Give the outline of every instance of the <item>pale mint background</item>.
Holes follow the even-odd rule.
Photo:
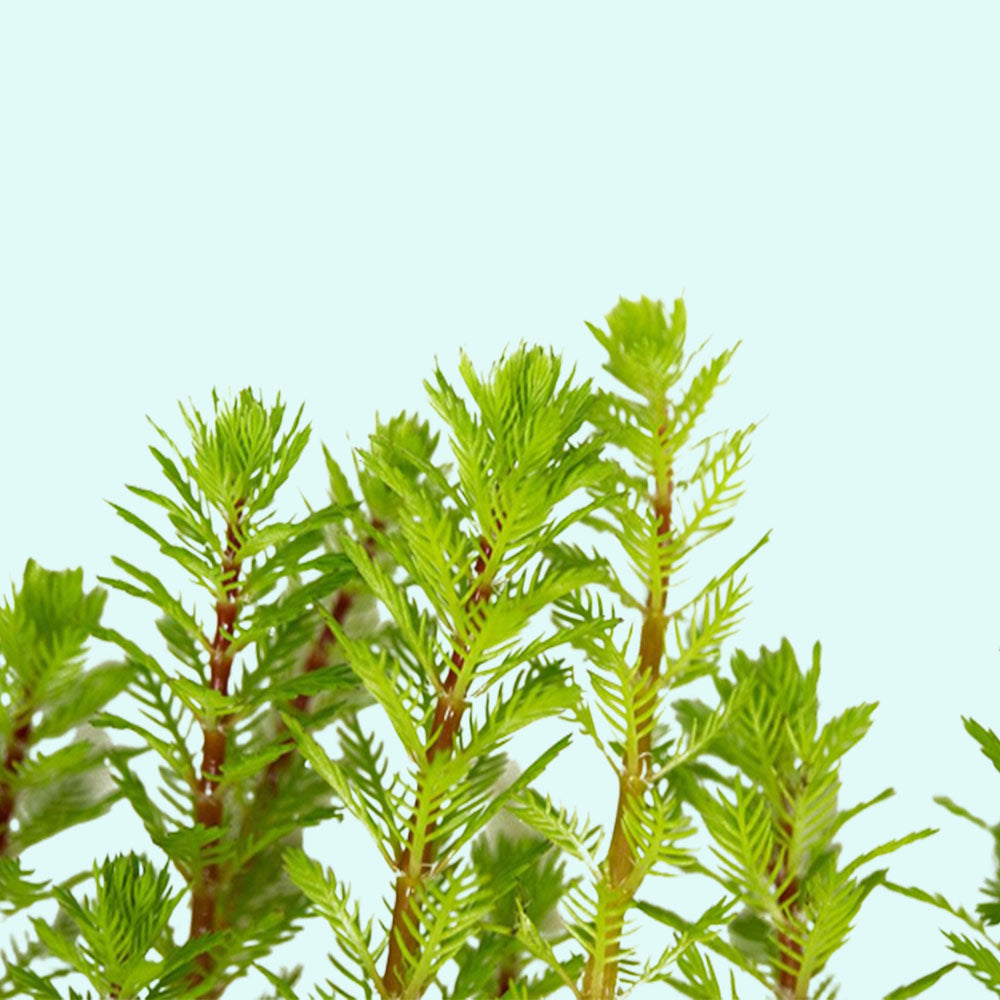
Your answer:
[[[619,296],[687,297],[692,344],[743,342],[714,419],[729,426],[764,416],[734,536],[691,572],[709,574],[770,526],[773,541],[753,562],[754,597],[739,642],[752,649],[788,634],[804,657],[816,637],[824,642],[823,701],[828,710],[880,698],[874,733],[843,768],[847,802],[895,784],[899,796],[846,831],[848,854],[926,823],[941,824],[941,835],[900,855],[893,872],[970,905],[990,865],[990,843],[929,802],[943,791],[993,819],[1000,816],[1000,781],[960,727],[963,712],[1000,727],[997,432],[1000,20],[996,3],[678,4],[434,4],[34,2],[0,6],[0,525],[0,584],[5,594],[30,554],[47,566],[85,565],[90,584],[115,552],[156,566],[152,552],[102,501],[124,499],[123,482],[157,483],[145,413],[179,432],[178,397],[208,407],[210,390],[253,384],[305,407],[317,435],[284,499],[289,514],[324,495],[320,438],[344,459],[381,414],[422,405],[421,383],[437,357],[453,373],[461,344],[482,364],[522,337],[554,345],[592,374],[600,357],[582,321],[599,321]],[[871,1000],[946,959],[935,912],[876,893],[835,965],[844,1000]],[[100,853],[146,844],[125,810],[25,859],[70,870]],[[371,897],[388,885],[361,833],[347,826],[310,833],[306,843]],[[584,749],[551,788],[595,817],[611,817],[612,782]],[[324,975],[332,938],[318,926],[280,957],[306,963],[308,982]],[[152,634],[147,610],[112,597],[106,620],[136,637]],[[940,1000],[982,996],[971,980],[953,975],[927,994]],[[651,887],[649,895],[682,908],[689,897],[678,879]],[[655,931],[637,938],[649,954],[662,941]]]

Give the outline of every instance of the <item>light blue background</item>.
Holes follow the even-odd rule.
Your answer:
[[[6,593],[29,555],[49,566],[84,565],[91,584],[114,552],[154,566],[155,555],[102,501],[125,499],[124,482],[156,483],[145,413],[179,431],[175,400],[251,384],[305,406],[316,435],[284,500],[289,514],[325,494],[319,439],[344,459],[381,414],[418,407],[435,355],[453,373],[460,344],[482,365],[520,338],[554,345],[592,375],[601,357],[582,320],[599,321],[619,296],[687,297],[692,344],[743,342],[713,419],[730,427],[764,416],[733,536],[697,572],[708,574],[771,526],[773,541],[752,563],[753,601],[738,641],[751,650],[788,634],[804,658],[814,638],[823,640],[825,709],[879,698],[874,731],[842,768],[849,803],[893,783],[899,796],[845,831],[847,854],[930,822],[943,832],[898,856],[892,872],[970,905],[991,864],[989,840],[930,804],[943,791],[992,819],[1000,816],[1000,780],[961,729],[962,713],[1000,727],[996,434],[997,430],[1000,24],[996,3],[634,4],[49,3],[37,1],[0,7],[0,425],[2,432],[0,575]],[[835,965],[844,1000],[868,1000],[946,960],[936,912],[876,892]],[[81,865],[104,851],[146,844],[126,811],[25,859]],[[387,885],[360,833],[341,828],[310,833],[306,846],[374,892]],[[610,819],[614,790],[588,763],[560,772],[559,795],[595,816]],[[318,926],[280,958],[306,962],[308,981],[324,973],[331,936]],[[153,634],[146,609],[113,595],[105,619],[133,636]],[[926,994],[939,1000],[982,995],[957,973]],[[677,879],[648,893],[679,906],[686,898]],[[651,954],[659,935],[638,938]]]

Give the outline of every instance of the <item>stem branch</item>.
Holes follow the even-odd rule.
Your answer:
[[[290,734],[284,739],[289,749],[268,766],[255,792],[251,810],[258,814],[261,807],[272,801],[278,790],[281,781],[295,757],[294,739]],[[303,664],[302,673],[309,674],[326,666],[330,659],[332,648],[336,641],[331,629],[325,621],[320,627],[315,640]],[[342,588],[336,592],[330,606],[330,615],[339,625],[343,625],[349,612],[356,603],[357,595],[349,589]],[[309,713],[314,696],[301,692],[290,703],[290,707],[303,714]],[[374,558],[376,543],[374,537],[368,536],[363,544],[370,557]],[[376,531],[384,529],[384,523],[378,518],[373,518],[370,524]],[[279,721],[279,726],[283,729],[283,724]]]
[[[779,955],[776,967],[777,975],[778,995],[785,1000],[799,1000],[806,995],[808,984],[800,984],[802,951],[802,944],[793,932],[798,912],[799,881],[796,876],[789,877],[789,867],[790,861],[788,843],[792,835],[792,826],[788,819],[781,819],[780,827],[786,846],[779,848],[779,861],[775,866],[774,883],[776,887],[784,886],[778,897],[778,904],[785,917],[785,926],[778,928],[777,939]]]
[[[9,845],[10,829],[16,802],[16,793],[14,787],[15,772],[25,760],[30,745],[32,728],[31,717],[30,692],[25,692],[24,704],[20,711],[14,718],[14,726],[5,748],[2,769],[0,773],[0,857],[6,855]]]
[[[641,801],[649,780],[652,764],[652,725],[661,663],[665,649],[666,617],[665,612],[669,579],[668,575],[652,582],[647,597],[640,637],[639,660],[639,690],[635,714],[645,725],[635,740],[627,738],[619,780],[619,791],[614,826],[604,867],[604,884],[598,889],[604,904],[598,919],[604,926],[599,928],[594,940],[603,942],[589,959],[584,971],[583,995],[594,1000],[610,1000],[615,997],[625,911],[633,889],[630,884],[637,863],[626,837],[626,818],[634,809],[633,802]],[[673,484],[672,466],[665,464],[661,475],[657,476],[652,504],[656,520],[657,547],[664,548],[670,545]],[[666,440],[667,428],[662,424],[658,432],[658,441]],[[629,744],[636,746],[634,754]]]
[[[426,825],[422,833],[419,865],[414,863],[417,829],[420,824],[422,783],[418,782],[417,799],[409,826],[408,842],[395,863],[398,871],[385,972],[383,978],[386,993],[392,997],[400,997],[406,985],[405,976],[406,956],[415,954],[418,915],[413,912],[413,894],[431,868],[435,854],[433,836],[435,825],[433,817]],[[433,740],[425,755],[428,766],[440,754],[451,754],[466,704],[463,697],[456,697],[456,690],[465,665],[465,657],[455,648],[442,689],[443,693],[436,702],[431,729]],[[475,563],[476,580],[472,595],[466,606],[467,611],[484,604],[492,594],[491,582],[485,578],[487,562],[492,557],[492,548],[485,538],[480,538],[480,554]],[[455,643],[468,651],[458,636]]]
[[[239,611],[240,595],[238,580],[241,567],[239,530],[244,500],[240,498],[235,505],[235,520],[227,525],[227,543],[222,562],[223,595],[216,603],[217,624],[210,659],[210,686],[214,690],[226,696],[233,659],[233,632]],[[225,718],[213,717],[201,720],[203,739],[202,765],[195,805],[195,822],[209,828],[222,827],[224,808],[219,783],[226,760],[227,738]],[[216,931],[218,894],[221,881],[219,862],[211,860],[195,872],[192,886],[190,940]],[[210,971],[213,963],[208,952],[199,955],[199,963],[206,974]],[[217,850],[219,840],[214,840],[205,847],[206,854]]]

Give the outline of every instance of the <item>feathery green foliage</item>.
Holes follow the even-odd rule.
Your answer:
[[[80,901],[69,890],[58,888],[53,892],[77,932],[72,937],[57,932],[41,919],[33,920],[36,932],[51,954],[90,982],[96,992],[81,994],[71,988],[70,997],[172,1000],[189,995],[183,980],[194,949],[174,949],[168,930],[168,922],[183,893],[170,891],[168,871],[155,871],[146,859],[132,854],[107,859],[93,870],[95,894]],[[13,970],[15,983],[31,998],[59,997],[55,984],[58,976],[44,977],[22,968]]]
[[[50,572],[29,559],[20,585],[0,607],[0,914],[9,916],[49,897],[48,881],[37,881],[18,857],[27,849],[105,812],[118,796],[105,767],[106,737],[89,725],[92,716],[124,688],[130,675],[125,664],[108,662],[85,670],[86,641],[102,615],[107,592],[100,588],[84,590],[82,569]],[[11,969],[45,953],[45,944],[36,941],[3,956],[6,970],[0,977],[0,997],[16,997],[19,988],[11,979]]]
[[[782,1000],[831,1000],[837,991],[829,969],[870,891],[879,884],[945,911],[965,926],[946,935],[954,959],[889,996],[916,997],[959,966],[1000,996],[1000,949],[986,931],[1000,921],[1000,873],[988,881],[975,917],[925,889],[895,885],[869,863],[933,831],[920,830],[841,863],[837,835],[847,821],[893,792],[841,809],[839,761],[867,733],[875,705],[862,704],[818,725],[819,646],[804,673],[790,647],[732,656],[732,680],[722,676],[719,658],[748,601],[745,564],[767,536],[715,576],[691,579],[705,543],[731,525],[755,428],[705,434],[701,422],[734,357],[731,348],[697,366],[687,347],[685,305],[621,300],[594,333],[614,389],[575,381],[552,351],[521,345],[481,375],[463,353],[458,388],[439,369],[424,387],[447,433],[447,462],[429,423],[404,413],[376,425],[367,447],[353,453],[355,485],[324,448],[331,503],[294,520],[276,521],[277,500],[309,441],[309,427],[245,389],[225,403],[214,392],[212,416],[180,406],[190,443],[182,449],[154,423],[162,443],[150,449],[167,485],[129,488],[160,520],[111,505],[165,556],[153,567],[113,558],[120,575],[101,582],[154,607],[165,657],[100,623],[105,591],[83,591],[81,570],[52,573],[28,562],[23,583],[0,612],[0,914],[28,913],[35,934],[5,953],[0,998],[192,1000],[245,995],[251,969],[270,983],[269,1000],[295,1000],[301,968],[269,970],[269,956],[311,915],[326,919],[334,940],[329,980],[313,996],[394,1000],[532,1000],[563,992],[581,1000],[612,1000],[648,983],[696,1000],[737,1000],[738,969]],[[572,739],[567,732],[520,771],[506,755],[526,725],[547,720],[573,724],[596,746],[619,787],[613,823],[595,824],[534,784]],[[128,801],[166,865],[158,868],[137,852],[112,858],[56,886],[22,861],[23,850],[103,811],[119,796]],[[361,827],[386,865],[385,911],[357,895],[349,862],[326,868],[303,851],[303,829],[346,816]],[[694,920],[639,897],[650,876],[681,873],[713,878],[727,894]],[[626,936],[641,914],[671,931],[660,953],[641,957]],[[88,635],[117,644],[126,661],[82,669]],[[717,703],[675,699],[676,718],[665,718],[671,694],[694,681],[715,684]],[[968,719],[965,727],[1000,771],[1000,738]],[[695,817],[707,828],[716,864],[705,863],[692,848]],[[1000,859],[1000,830],[944,798],[943,806],[991,833]],[[178,571],[191,589],[176,595],[159,574]],[[584,550],[577,538],[590,529],[609,552]],[[110,715],[104,706],[127,688],[131,707]]]
[[[27,847],[107,810],[115,791],[104,774],[101,735],[86,727],[92,716],[126,686],[129,671],[122,663],[108,663],[84,670],[85,642],[100,620],[107,593],[102,588],[84,591],[82,569],[58,572],[45,570],[30,559],[25,567],[22,585],[0,608],[0,749],[0,856],[16,857]],[[77,741],[44,754],[39,747],[63,737],[76,729]]]
[[[326,784],[300,764],[274,704],[311,726],[353,710],[363,702],[355,676],[345,665],[328,662],[315,602],[329,600],[357,578],[349,559],[325,546],[327,528],[347,513],[338,504],[320,509],[297,521],[274,522],[274,501],[309,439],[309,428],[300,426],[301,410],[284,430],[285,408],[279,399],[271,408],[245,389],[230,404],[213,395],[214,419],[207,422],[195,407],[180,409],[192,441],[189,452],[178,447],[162,428],[153,425],[173,453],[150,449],[171,489],[166,493],[130,485],[130,491],[167,515],[173,538],[127,509],[114,504],[117,514],[155,541],[161,553],[183,570],[207,599],[208,617],[172,594],[155,573],[116,557],[112,560],[125,576],[103,582],[153,605],[160,614],[156,624],[174,661],[169,666],[113,629],[100,629],[95,633],[116,642],[127,654],[134,678],[130,689],[145,723],[121,716],[101,716],[99,724],[135,734],[159,759],[160,795],[153,796],[122,752],[112,752],[118,785],[141,819],[153,843],[163,850],[190,889],[189,984],[193,996],[214,996],[292,933],[308,902],[283,873],[281,851],[301,841],[302,828],[337,814]],[[306,710],[322,694],[321,712]],[[211,948],[195,947],[200,938],[209,938]]]
[[[483,948],[495,902],[488,867],[469,856],[468,845],[505,803],[521,792],[566,742],[561,740],[505,789],[496,786],[507,761],[502,748],[525,724],[570,710],[579,698],[564,662],[545,655],[582,627],[558,627],[525,642],[521,637],[538,613],[607,572],[600,561],[563,558],[559,535],[588,512],[588,504],[561,516],[556,507],[584,488],[599,490],[606,471],[599,461],[600,441],[580,436],[591,405],[590,386],[562,379],[560,359],[543,349],[522,347],[499,361],[483,379],[464,355],[459,368],[473,406],[438,372],[427,388],[431,403],[448,427],[456,471],[434,463],[379,426],[359,458],[364,473],[392,490],[397,498],[398,533],[374,532],[378,547],[390,554],[393,569],[372,559],[362,546],[345,537],[338,542],[397,627],[400,642],[379,652],[326,617],[353,670],[390,723],[410,766],[389,782],[379,747],[360,725],[342,726],[341,759],[334,761],[290,717],[288,721],[305,755],[371,835],[395,882],[386,931],[378,934],[361,916],[345,882],[296,852],[289,853],[289,873],[328,919],[343,953],[336,967],[350,985],[331,983],[332,995],[419,998],[476,939]]]
[[[471,859],[481,883],[493,886],[492,907],[476,940],[465,945],[456,956],[458,970],[454,986],[443,994],[450,1000],[476,1000],[483,997],[547,997],[562,986],[562,979],[550,969],[533,976],[524,975],[533,955],[517,936],[517,929],[526,918],[550,945],[565,939],[567,934],[558,912],[558,904],[571,886],[557,846],[516,819],[508,810],[504,809],[495,816],[472,846]],[[513,781],[518,769],[511,767],[505,781]]]
[[[598,711],[578,706],[577,719],[611,765],[619,787],[617,815],[601,859],[592,831],[540,796],[524,793],[512,808],[515,814],[587,866],[588,876],[564,898],[569,930],[581,950],[566,961],[549,960],[579,998],[602,1000],[641,983],[662,979],[673,962],[686,958],[696,937],[711,932],[706,922],[693,937],[682,931],[661,956],[641,966],[623,939],[636,894],[646,877],[688,867],[691,859],[684,840],[693,831],[667,778],[675,767],[698,756],[722,719],[681,745],[665,736],[661,718],[666,692],[716,671],[719,646],[733,631],[746,602],[747,584],[740,571],[749,553],[675,607],[668,607],[668,589],[700,544],[729,526],[728,511],[739,497],[752,426],[727,436],[711,435],[695,442],[694,433],[713,393],[722,381],[733,351],[724,351],[685,381],[692,358],[686,351],[686,311],[679,299],[668,319],[661,303],[644,298],[636,302],[621,300],[607,318],[608,331],[589,326],[609,356],[604,368],[620,383],[619,391],[595,390],[591,422],[618,457],[603,456],[615,492],[610,501],[586,516],[587,524],[613,537],[639,587],[610,573],[601,581],[638,621],[638,649],[631,644],[632,631],[620,636],[608,627],[595,627],[605,616],[601,599],[572,592],[558,600],[556,619],[585,657]],[[535,939],[528,915],[521,925],[526,943]],[[569,971],[583,961],[583,974]]]
[[[987,832],[992,837],[996,874],[986,880],[982,888],[982,898],[975,908],[975,915],[949,902],[943,895],[920,888],[888,883],[890,888],[901,894],[943,910],[962,926],[962,932],[943,931],[950,951],[957,957],[935,970],[892,992],[885,1000],[901,1000],[919,995],[954,969],[961,968],[995,995],[1000,997],[1000,943],[989,931],[1000,923],[1000,823],[991,824],[945,796],[936,796],[935,801],[949,812]],[[981,752],[996,770],[1000,772],[1000,737],[971,718],[963,718],[965,729],[978,745]]]
[[[855,705],[819,727],[817,686],[820,673],[820,646],[816,643],[810,668],[803,673],[787,640],[775,651],[763,649],[756,660],[739,651],[732,658],[733,681],[719,676],[715,682],[724,706],[729,706],[727,726],[715,734],[709,751],[737,770],[713,792],[680,769],[674,776],[675,785],[697,809],[711,837],[719,868],[711,873],[744,908],[730,926],[731,945],[715,949],[770,988],[782,1000],[817,1000],[835,993],[832,978],[818,979],[835,952],[843,945],[867,895],[885,881],[886,869],[861,873],[867,864],[935,831],[925,829],[879,845],[842,865],[836,835],[848,820],[893,794],[891,788],[848,810],[839,806],[841,758],[868,732],[875,704]],[[687,729],[698,729],[710,712],[703,704],[691,701],[677,704]]]

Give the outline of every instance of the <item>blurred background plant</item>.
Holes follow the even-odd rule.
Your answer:
[[[86,668],[87,639],[99,623],[107,594],[102,588],[84,589],[82,569],[51,572],[29,559],[21,583],[0,606],[0,892],[0,911],[6,918],[51,897],[50,881],[35,875],[21,860],[24,851],[107,811],[119,794],[105,767],[108,741],[104,733],[90,727],[90,719],[124,688],[130,678],[128,666],[114,661]],[[21,963],[47,955],[47,944],[37,941],[13,942],[0,981],[0,997],[15,997],[18,992],[10,977],[10,960]],[[72,934],[71,926],[60,915],[51,919],[59,934]]]

